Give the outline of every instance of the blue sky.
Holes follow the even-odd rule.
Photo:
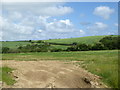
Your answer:
[[[0,33],[2,33],[1,38],[2,36],[1,40],[28,40],[51,39],[62,38],[81,37],[87,36],[102,35],[117,35],[118,33],[118,3],[116,2],[55,2],[57,3],[51,2],[43,2],[45,3],[39,2],[35,3],[35,2],[30,3],[24,2],[20,3],[16,2],[18,3],[3,3],[2,6],[2,13],[0,13],[0,24],[1,22],[0,28],[2,28],[2,32],[1,30]]]

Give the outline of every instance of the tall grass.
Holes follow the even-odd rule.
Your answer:
[[[4,83],[5,82],[7,85],[13,85],[16,81],[13,79],[12,75],[10,75],[10,72],[14,69],[12,69],[8,67],[2,67],[2,72],[0,72],[1,75],[2,75],[2,77],[0,77]],[[2,74],[1,73],[2,73]],[[0,81],[1,81],[1,80]]]

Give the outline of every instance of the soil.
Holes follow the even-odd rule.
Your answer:
[[[10,86],[3,84],[3,88],[105,88],[106,86],[99,80],[100,78],[99,76],[92,74],[89,72],[73,64],[74,62],[56,61],[18,61],[10,60],[6,60],[2,62],[3,67],[4,66],[7,66],[15,69],[15,70],[11,72],[13,76],[16,81],[16,83],[14,85]]]

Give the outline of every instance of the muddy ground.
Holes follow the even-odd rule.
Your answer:
[[[56,61],[22,61],[6,60],[7,61],[3,61],[2,64],[3,66],[7,66],[15,69],[12,73],[12,74],[14,78],[17,82],[13,85],[12,86],[8,86],[4,84],[3,83],[3,87],[16,88],[103,88],[107,86],[103,85],[99,80],[99,77],[90,73],[83,69],[73,64],[74,62]]]

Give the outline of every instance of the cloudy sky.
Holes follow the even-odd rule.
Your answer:
[[[3,30],[0,30],[0,40],[40,40],[47,39],[66,38],[70,38],[87,36],[102,35],[117,35],[118,33],[118,3],[116,2],[105,2],[107,3],[101,2],[13,2],[9,2],[5,3],[6,2],[2,3],[2,8],[0,8],[0,18],[0,28]]]

